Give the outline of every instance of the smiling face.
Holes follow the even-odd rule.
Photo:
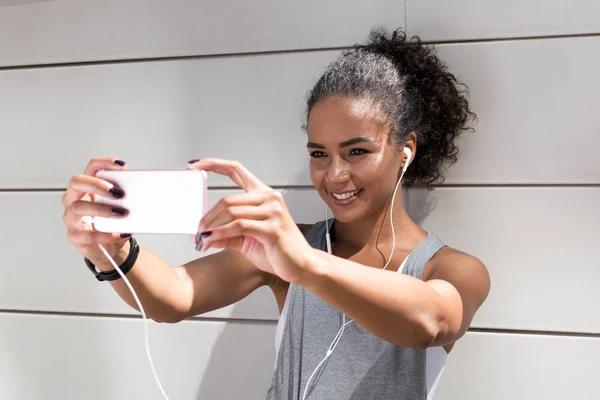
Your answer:
[[[394,191],[403,163],[403,153],[390,139],[390,129],[382,112],[370,100],[332,96],[317,102],[310,112],[307,127],[308,142],[307,147],[310,157],[310,173],[312,182],[333,213],[337,220],[346,223],[381,214]]]

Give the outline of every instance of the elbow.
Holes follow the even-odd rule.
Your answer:
[[[155,317],[151,317],[155,322],[160,323],[175,324],[181,322],[185,319],[185,316],[178,314],[166,314],[168,315],[163,315]]]
[[[172,324],[178,323],[194,315],[193,312],[193,298],[191,290],[189,291],[180,291],[177,296],[171,296],[168,301],[164,301],[156,305],[157,308],[153,309],[152,319],[158,322]]]
[[[157,312],[155,311],[150,317],[153,321],[160,323],[175,324],[181,322],[190,316],[188,314],[186,311],[176,308],[171,308],[167,309],[161,310]]]
[[[415,342],[414,348],[418,350],[424,350],[428,348],[433,346],[436,340],[437,336],[436,334],[431,331],[425,331],[419,336]]]
[[[175,314],[168,314],[170,315],[161,316],[156,318],[152,318],[155,322],[160,323],[175,324],[180,322],[186,319],[182,316]]]
[[[381,338],[397,346],[411,348],[417,350],[424,350],[434,345],[439,335],[440,330],[437,327],[432,318],[425,317],[417,321],[412,324],[412,329],[406,329],[406,325],[405,323],[398,327],[394,335],[382,335]]]
[[[417,326],[415,330],[411,347],[418,350],[424,350],[435,345],[442,331],[440,320],[430,315],[424,315],[417,324]]]

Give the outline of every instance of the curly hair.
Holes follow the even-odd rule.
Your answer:
[[[415,132],[417,139],[417,151],[409,169],[405,172],[404,185],[408,187],[416,183],[424,185],[431,191],[433,185],[443,182],[445,169],[458,160],[458,150],[454,140],[466,130],[473,130],[468,124],[477,118],[468,105],[468,88],[457,80],[447,67],[437,56],[434,48],[424,45],[417,36],[407,39],[406,34],[400,30],[393,31],[391,35],[381,28],[371,31],[367,44],[357,45],[346,51],[328,67],[309,94],[307,102],[307,118],[316,103],[330,96],[352,97],[369,100],[383,112],[390,129],[391,139],[399,146],[403,146],[411,132]]]

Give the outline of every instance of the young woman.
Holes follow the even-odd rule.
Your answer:
[[[234,303],[264,285],[270,285],[281,312],[277,333],[277,364],[267,399],[431,399],[448,355],[456,341],[464,334],[491,287],[486,267],[477,258],[449,247],[409,219],[397,190],[418,183],[429,186],[442,180],[444,167],[458,159],[455,138],[467,129],[472,117],[464,91],[431,49],[397,31],[390,35],[383,31],[373,31],[368,42],[344,53],[327,68],[308,98],[306,128],[311,180],[334,217],[311,226],[297,224],[293,221],[280,194],[257,179],[238,162],[214,159],[192,160],[188,167],[227,175],[245,191],[222,199],[202,218],[196,238],[197,249],[225,248],[220,252],[175,268],[142,247],[127,275],[150,317],[157,321],[174,322]],[[102,271],[113,270],[96,245],[103,244],[118,264],[124,262],[132,251],[131,238],[86,229],[83,216],[123,217],[127,211],[90,202],[90,194],[124,196],[123,190],[95,177],[97,170],[126,168],[125,162],[112,158],[94,158],[83,174],[73,177],[64,196],[65,218],[69,239],[92,264]],[[134,300],[121,279],[111,281],[112,286],[125,301],[135,308]]]

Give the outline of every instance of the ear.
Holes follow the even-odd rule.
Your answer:
[[[403,147],[405,147],[409,149],[412,155],[412,156],[411,160],[407,160],[406,154],[404,151],[402,154],[403,159],[402,160],[401,169],[403,169],[407,162],[408,161],[413,161],[415,158],[416,153],[417,149],[417,137],[415,132],[411,132],[408,136],[407,140],[405,142]]]

